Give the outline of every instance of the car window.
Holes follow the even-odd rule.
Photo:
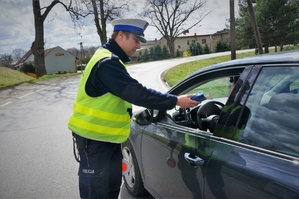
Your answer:
[[[200,90],[202,90],[204,93],[205,97],[209,99],[213,99],[226,100],[229,94],[233,84],[233,77],[222,77],[220,78],[214,79],[207,82],[195,88],[188,92],[189,93],[195,93]]]
[[[227,76],[223,77],[216,78],[206,81],[203,83],[199,81],[199,85],[194,85],[191,89],[190,87],[185,89],[186,90],[180,94],[193,94],[199,91],[203,91],[204,95],[207,99],[202,102],[202,104],[204,104],[210,101],[215,101],[220,102],[223,104],[225,104],[235,81],[237,80],[238,76]],[[167,110],[167,115],[172,118],[175,122],[177,124],[193,128],[199,128],[198,124],[197,123],[197,112],[198,108],[202,105],[198,105],[200,106],[189,109],[183,109],[179,107],[178,106],[171,110]],[[203,130],[207,130],[205,129],[200,129]]]
[[[235,133],[234,139],[240,142],[293,156],[299,157],[299,127],[298,123],[299,107],[299,67],[292,67],[285,66],[281,67],[264,67],[261,71],[252,89],[245,105],[248,110],[247,121],[244,125],[238,125],[237,131]]]

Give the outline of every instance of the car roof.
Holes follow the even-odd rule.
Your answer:
[[[254,56],[237,59],[224,62],[208,66],[201,69],[200,69],[187,77],[185,79],[190,77],[195,76],[199,73],[200,73],[214,69],[218,69],[222,68],[238,66],[242,65],[243,66],[249,65],[264,64],[268,64],[289,63],[299,63],[299,50],[292,50],[288,51],[285,51],[267,54],[265,54]]]

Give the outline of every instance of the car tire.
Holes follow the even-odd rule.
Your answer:
[[[124,183],[127,189],[130,194],[136,197],[141,196],[148,194],[147,190],[144,188],[143,181],[141,176],[139,167],[134,150],[133,149],[132,145],[128,139],[126,142],[122,144],[122,149],[123,159],[132,165],[129,167],[127,172],[123,174],[123,177]]]

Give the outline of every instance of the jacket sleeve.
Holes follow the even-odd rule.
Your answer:
[[[100,67],[95,66],[90,76],[89,81],[94,90],[96,88],[96,92],[102,94],[109,92],[133,104],[144,107],[149,108],[161,110],[165,110],[174,108],[177,102],[177,97],[174,95],[166,93],[162,93],[153,89],[145,87],[135,79],[131,77],[127,71],[121,63],[117,60],[112,59],[103,63],[98,66]]]

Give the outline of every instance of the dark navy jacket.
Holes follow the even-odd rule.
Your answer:
[[[164,94],[156,90],[145,87],[136,80],[132,78],[118,59],[122,60],[123,64],[132,61],[119,46],[114,39],[110,39],[103,47],[107,49],[115,55],[110,59],[108,59],[103,62],[98,62],[97,66],[93,67],[92,71],[86,85],[86,91],[89,96],[96,97],[102,95],[109,92],[123,99],[124,100],[136,105],[154,109],[163,110],[171,109],[175,107],[177,101],[177,97],[173,95],[169,94]]]

